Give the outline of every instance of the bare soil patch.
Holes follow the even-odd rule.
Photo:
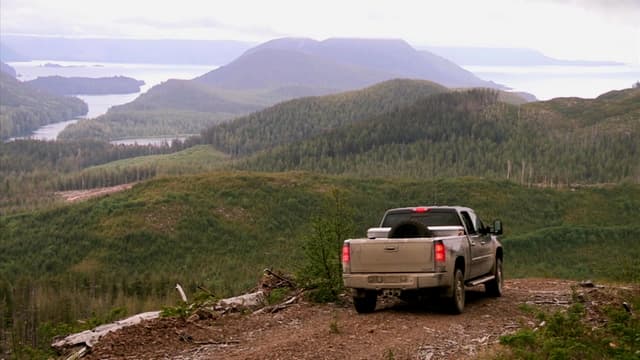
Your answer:
[[[500,336],[511,333],[524,326],[536,327],[537,323],[534,317],[521,309],[523,304],[533,304],[551,309],[566,307],[572,302],[572,288],[579,284],[573,281],[541,279],[519,279],[506,281],[504,297],[492,298],[485,295],[483,287],[467,288],[467,307],[462,315],[449,315],[440,306],[428,303],[408,304],[394,298],[382,299],[375,313],[365,315],[357,314],[350,304],[337,304],[317,305],[301,302],[274,314],[265,312],[257,314],[229,314],[217,319],[190,321],[172,318],[161,318],[120,330],[104,337],[86,358],[91,359],[364,359],[457,359],[474,358],[498,343]],[[577,287],[580,291],[601,291]]]
[[[86,200],[92,198],[106,195],[117,192],[126,190],[132,188],[136,183],[130,183],[128,184],[123,184],[115,186],[98,188],[83,190],[64,191],[60,192],[56,192],[56,195],[60,196],[68,202],[74,202]]]

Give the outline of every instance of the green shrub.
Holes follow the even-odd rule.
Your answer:
[[[313,289],[306,296],[312,301],[321,303],[335,301],[343,288],[340,252],[342,243],[353,230],[351,211],[346,205],[342,194],[336,190],[334,190],[330,201],[325,208],[324,213],[312,219],[308,235],[304,240],[303,246],[305,262],[299,272],[298,277],[303,286]]]
[[[546,324],[536,329],[525,328],[511,335],[501,337],[500,343],[508,347],[506,351],[496,355],[498,359],[509,358],[533,360],[542,359],[637,359],[640,354],[640,319],[637,314],[633,315],[620,307],[605,306],[601,309],[606,315],[606,326],[595,326],[587,321],[585,308],[582,304],[578,303],[571,306],[565,311],[558,311],[551,314],[539,313],[539,318]]]

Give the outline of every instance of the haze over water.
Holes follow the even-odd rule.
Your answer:
[[[640,65],[619,65],[617,66],[464,66],[464,68],[484,79],[493,81],[507,86],[516,91],[522,91],[534,94],[540,100],[547,100],[557,97],[571,97],[594,98],[609,91],[630,88],[636,81],[640,81]]]

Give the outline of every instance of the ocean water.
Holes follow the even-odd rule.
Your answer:
[[[640,65],[621,65],[617,66],[489,66],[463,66],[466,70],[471,71],[482,79],[489,80],[505,85],[516,91],[523,91],[534,94],[539,100],[546,100],[557,97],[570,97],[593,98],[609,91],[629,88],[640,79]]]

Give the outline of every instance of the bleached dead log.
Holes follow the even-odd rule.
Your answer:
[[[90,348],[101,339],[100,338],[111,332],[130,326],[137,324],[143,321],[158,318],[160,315],[160,311],[154,311],[138,314],[116,322],[99,326],[93,329],[70,335],[51,344],[53,348],[59,350],[66,348],[78,346],[83,344]]]
[[[230,298],[220,300],[216,305],[216,308],[236,308],[240,307],[249,308],[255,308],[259,307],[264,306],[265,302],[265,296],[264,292],[260,290],[256,292],[242,295]]]

